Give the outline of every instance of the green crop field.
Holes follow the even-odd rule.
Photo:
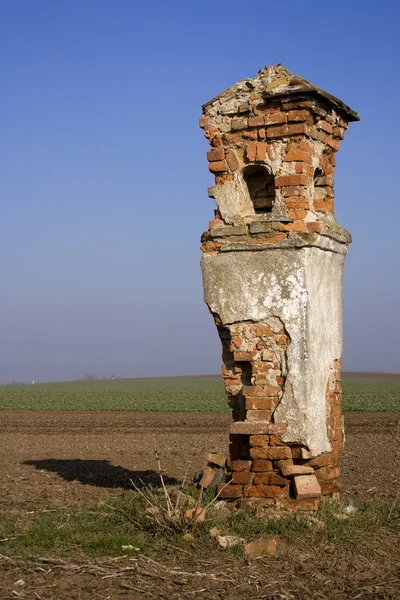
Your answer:
[[[0,409],[77,410],[102,411],[106,410],[144,412],[150,411],[163,412],[198,412],[202,411],[225,412],[229,410],[223,388],[222,378],[215,376],[207,377],[165,378],[56,383],[0,386]],[[369,379],[343,379],[344,411],[400,411],[400,379]]]

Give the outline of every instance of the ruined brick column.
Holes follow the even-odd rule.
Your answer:
[[[232,480],[221,496],[289,508],[317,509],[321,496],[336,496],[340,490],[338,461],[343,444],[340,373],[342,348],[342,278],[344,261],[351,238],[348,232],[336,223],[334,212],[334,178],[335,156],[349,122],[358,120],[358,115],[341,101],[278,65],[263,68],[255,78],[241,81],[204,105],[200,124],[212,147],[207,155],[210,171],[215,174],[215,186],[209,189],[209,196],[216,200],[215,216],[202,238],[202,270],[206,302],[215,320],[223,350],[223,379],[233,415],[229,464]]]

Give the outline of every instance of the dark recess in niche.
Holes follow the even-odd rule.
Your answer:
[[[314,200],[319,199],[325,199],[326,195],[325,178],[325,174],[322,168],[316,168],[314,172],[314,195],[313,193]]]
[[[271,212],[275,201],[275,191],[274,176],[264,167],[260,165],[250,165],[245,168],[243,172],[244,180],[248,188],[249,192],[254,208],[255,214],[263,214]]]

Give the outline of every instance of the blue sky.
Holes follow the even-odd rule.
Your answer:
[[[85,374],[143,376],[218,372],[221,364],[219,339],[202,298],[199,239],[213,213],[214,201],[207,198],[207,187],[213,183],[206,161],[207,143],[198,127],[201,105],[240,79],[254,76],[263,65],[280,63],[343,100],[360,113],[361,123],[351,124],[336,160],[336,217],[354,235],[345,270],[344,311],[345,342],[344,369],[400,371],[400,299],[398,225],[400,218],[398,183],[399,123],[399,3],[389,1],[283,2],[195,1],[67,0],[0,0],[0,177],[1,325],[0,382],[15,380],[53,380],[82,378]]]

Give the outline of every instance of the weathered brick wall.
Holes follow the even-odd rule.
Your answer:
[[[207,156],[210,171],[215,175],[215,185],[208,193],[218,201],[215,217],[202,237],[202,250],[206,255],[253,250],[268,251],[274,249],[316,247],[338,251],[333,244],[347,246],[350,235],[336,223],[334,212],[334,181],[335,155],[349,122],[358,118],[346,105],[279,66],[266,68],[253,80],[243,80],[204,106],[200,123],[211,146]],[[339,458],[343,443],[343,427],[341,411],[340,356],[332,364],[326,387],[326,433],[331,450],[315,456],[303,442],[285,437],[287,425],[274,417],[283,396],[288,375],[288,350],[292,341],[283,321],[272,312],[270,317],[256,321],[241,321],[223,324],[218,313],[214,315],[223,350],[223,378],[233,417],[231,435],[229,469],[232,482],[219,490],[223,498],[258,499],[263,503],[289,508],[315,509],[321,497],[336,495],[340,490]]]
[[[223,238],[235,238],[237,242],[245,237],[247,243],[253,244],[282,242],[293,232],[301,235],[305,240],[310,241],[312,235],[321,232],[324,227],[329,228],[334,221],[334,182],[335,154],[348,126],[347,122],[333,111],[323,108],[320,101],[308,100],[284,101],[261,104],[262,98],[254,97],[251,102],[239,107],[239,113],[247,116],[230,115],[230,124],[224,124],[224,128],[231,127],[225,134],[216,125],[211,125],[206,111],[200,122],[213,148],[207,154],[210,171],[215,174],[215,183],[217,187],[234,180],[234,175],[248,165],[265,165],[266,157],[274,169],[275,209],[279,207],[278,217],[261,226],[258,222],[252,223],[248,218],[233,225],[225,223],[217,209],[215,219],[209,223],[209,229],[203,236],[202,251],[207,252],[217,251],[227,241]],[[211,197],[216,193],[215,187],[209,190]],[[318,173],[317,185],[314,185],[314,175]]]

